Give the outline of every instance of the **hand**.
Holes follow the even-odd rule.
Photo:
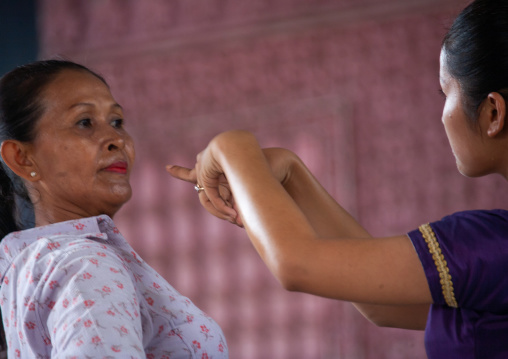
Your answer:
[[[201,203],[207,211],[219,218],[227,220],[242,227],[243,223],[228,182],[221,167],[215,157],[213,144],[216,142],[218,137],[227,137],[227,141],[240,141],[245,132],[232,131],[218,136],[210,143],[208,147],[197,156],[197,162],[194,169],[190,169],[179,166],[166,166],[167,171],[174,177],[194,184],[198,183],[206,189],[200,192],[199,197]],[[298,158],[295,154],[288,150],[280,148],[268,148],[262,150],[275,178],[284,186],[288,183],[291,176],[291,166]],[[201,179],[202,180],[198,181],[198,172]]]
[[[198,195],[201,204],[208,212],[221,219],[227,220],[232,223],[237,225],[243,228],[243,223],[240,216],[235,216],[234,220],[231,218],[216,210],[215,206],[212,204],[205,191],[200,191]],[[166,170],[172,177],[197,185],[196,171],[195,168],[191,169],[185,167],[174,165],[167,165]],[[219,180],[219,195],[226,205],[228,207],[237,210],[232,193],[226,178],[223,174]]]

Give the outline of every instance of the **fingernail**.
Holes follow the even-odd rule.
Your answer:
[[[166,165],[166,167],[165,167],[167,171],[174,167],[174,165]]]

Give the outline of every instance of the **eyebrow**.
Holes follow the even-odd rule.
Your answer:
[[[79,103],[76,103],[70,106],[69,109],[70,109],[81,106],[94,107],[96,106],[92,103],[82,102]],[[122,110],[123,110],[123,107],[117,103],[115,103],[111,105],[111,108],[116,108]]]

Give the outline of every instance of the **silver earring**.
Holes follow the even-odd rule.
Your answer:
[[[36,177],[37,173],[34,171],[33,170],[30,174],[30,175],[32,178]]]

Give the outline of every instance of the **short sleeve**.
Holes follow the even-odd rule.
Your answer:
[[[446,217],[439,221],[423,225],[408,234],[417,252],[425,271],[433,299],[435,304],[466,308],[472,310],[499,312],[506,311],[508,307],[508,243],[508,212],[500,209],[490,211],[469,211],[459,212]]]
[[[93,241],[77,241],[72,248],[57,257],[53,257],[49,254],[39,260],[47,260],[47,269],[41,278],[44,284],[39,286],[40,294],[35,296],[44,300],[40,305],[38,312],[42,328],[47,328],[48,333],[43,333],[50,337],[52,348],[52,358],[84,357],[133,358],[144,358],[142,339],[142,328],[139,306],[133,280],[123,266],[121,261],[113,250],[107,246]]]

